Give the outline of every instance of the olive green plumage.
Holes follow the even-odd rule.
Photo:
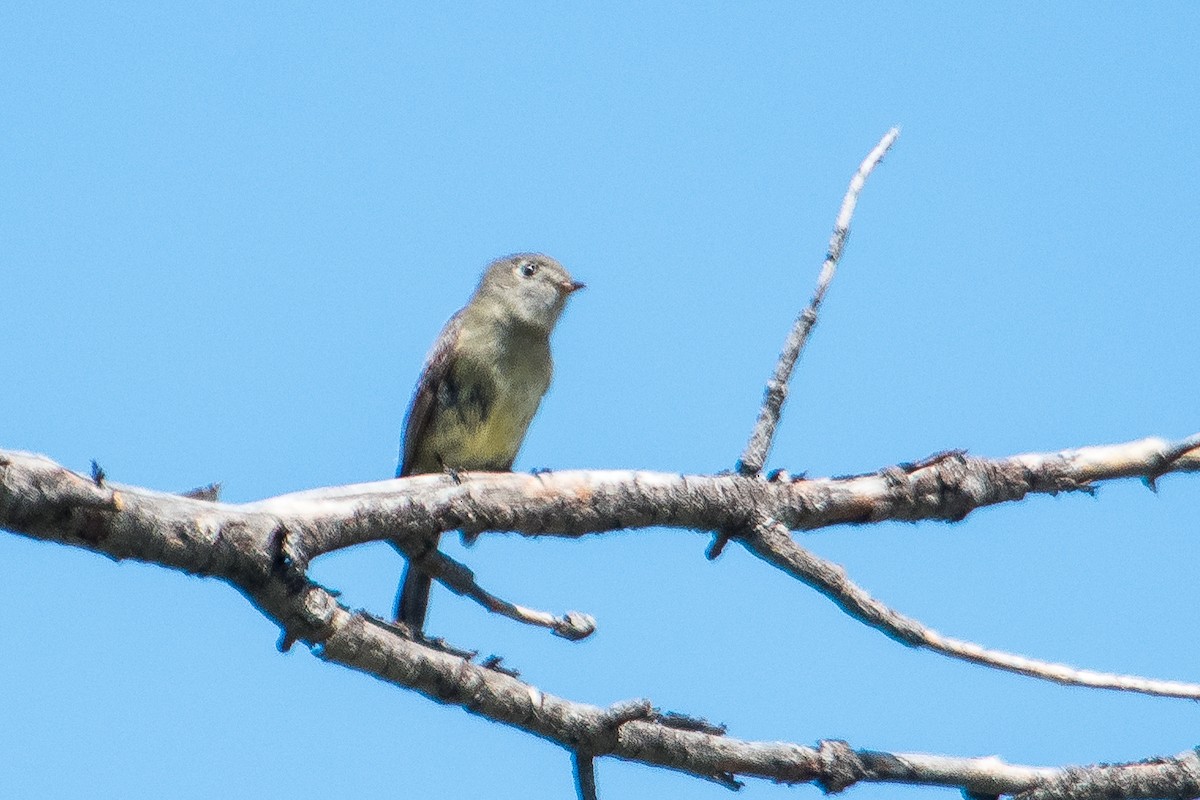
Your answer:
[[[522,253],[495,260],[486,270],[468,304],[449,320],[430,350],[408,411],[397,477],[448,470],[508,471],[511,467],[530,424],[551,381],[553,370],[549,339],[570,294],[583,287],[555,260],[542,254]],[[396,602],[396,618],[420,630],[423,626],[430,587],[430,576],[408,565]]]

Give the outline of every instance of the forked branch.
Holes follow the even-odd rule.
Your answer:
[[[1105,797],[1192,797],[1200,795],[1200,752],[1132,764],[1058,768],[1010,765],[1001,761],[855,749],[845,742],[827,739],[815,745],[737,740],[702,720],[659,711],[644,699],[601,708],[546,694],[490,660],[478,664],[469,653],[408,636],[406,629],[349,608],[307,577],[308,562],[322,554],[370,541],[390,541],[444,584],[496,613],[576,639],[591,633],[595,621],[574,611],[560,617],[520,606],[484,591],[468,568],[425,544],[443,532],[515,531],[527,536],[583,536],[630,528],[669,527],[735,537],[757,557],[824,593],[853,617],[904,643],[980,664],[1064,683],[1200,700],[1200,685],[1091,672],[991,650],[943,635],[875,600],[837,567],[796,544],[791,531],[892,520],[960,520],[975,509],[1040,493],[1093,492],[1100,481],[1139,477],[1152,487],[1165,474],[1200,470],[1200,434],[1174,442],[1157,439],[989,460],[954,452],[853,477],[766,481],[759,477],[775,436],[790,379],[838,265],[862,185],[899,135],[894,128],[874,148],[857,170],[842,203],[814,294],[790,331],[736,474],[689,476],[631,471],[431,475],[299,493],[239,506],[216,503],[214,492],[175,495],[108,483],[99,467],[89,479],[29,453],[0,451],[0,527],[38,539],[82,547],[117,559],[131,558],[222,580],[238,590],[283,630],[282,645],[303,642],[322,658],[556,743],[572,756],[580,798],[597,798],[594,759],[607,756],[678,770],[737,789],[739,775],[789,783],[812,782],[833,793],[861,781],[956,787],[975,797],[1010,794],[1025,800]]]
[[[55,536],[87,547],[98,540],[94,528],[116,511],[151,507],[157,526],[177,518],[164,552],[135,550],[122,555],[197,572],[196,562],[167,560],[198,539],[226,548],[260,527],[272,558],[292,566],[292,572],[301,576],[316,555],[370,541],[389,540],[421,559],[427,540],[445,530],[514,530],[524,535],[581,536],[630,528],[673,527],[705,532],[748,531],[743,541],[757,555],[831,597],[853,616],[902,641],[966,660],[1059,682],[1189,698],[1200,697],[1198,684],[1094,673],[991,650],[938,634],[927,626],[896,613],[851,582],[837,566],[816,559],[791,541],[787,530],[812,529],[845,522],[862,523],[891,519],[959,519],[980,506],[1017,500],[1036,492],[1093,491],[1098,481],[1200,470],[1200,454],[1192,437],[1176,443],[1155,439],[990,460],[953,453],[860,476],[777,482],[731,475],[695,475],[613,471],[576,471],[533,475],[461,473],[456,481],[442,476],[423,476],[307,492],[239,506],[205,502],[106,482],[102,487],[37,455],[0,451],[0,488],[27,508],[53,485],[78,498],[78,508],[64,516]],[[461,592],[486,595],[463,570],[444,569],[442,579]],[[0,493],[0,526],[23,532],[29,527],[26,512],[7,511]],[[495,598],[484,605],[518,607]],[[755,528],[764,520],[775,520],[769,528]]]
[[[305,642],[319,658],[359,671],[493,721],[517,728],[590,758],[609,756],[672,769],[733,786],[733,776],[762,778],[785,783],[813,782],[833,792],[862,781],[956,787],[978,794],[1013,794],[1041,799],[1107,796],[1142,797],[1129,787],[1153,786],[1157,797],[1182,797],[1196,786],[1200,759],[1194,751],[1148,763],[1067,768],[1009,765],[995,758],[963,758],[857,749],[831,739],[814,745],[738,740],[696,720],[657,712],[648,701],[634,701],[603,708],[550,695],[506,672],[402,635],[397,628],[341,605],[331,593],[304,577],[299,565],[281,557],[293,535],[288,523],[270,514],[107,483],[103,485],[30,454],[0,451],[0,527],[37,539],[82,547],[117,559],[132,558],[219,579],[231,584],[285,631],[287,640]]]

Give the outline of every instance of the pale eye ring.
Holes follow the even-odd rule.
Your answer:
[[[537,271],[537,264],[532,262],[525,262],[520,267],[520,271],[521,275],[527,278],[532,277]]]

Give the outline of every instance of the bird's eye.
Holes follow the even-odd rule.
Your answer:
[[[527,262],[521,265],[520,270],[522,276],[528,278],[533,276],[537,271],[537,264],[529,262]]]

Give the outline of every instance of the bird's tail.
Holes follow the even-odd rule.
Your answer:
[[[432,581],[428,574],[416,568],[409,562],[405,568],[403,579],[396,598],[394,613],[395,619],[408,625],[418,632],[423,631]]]

